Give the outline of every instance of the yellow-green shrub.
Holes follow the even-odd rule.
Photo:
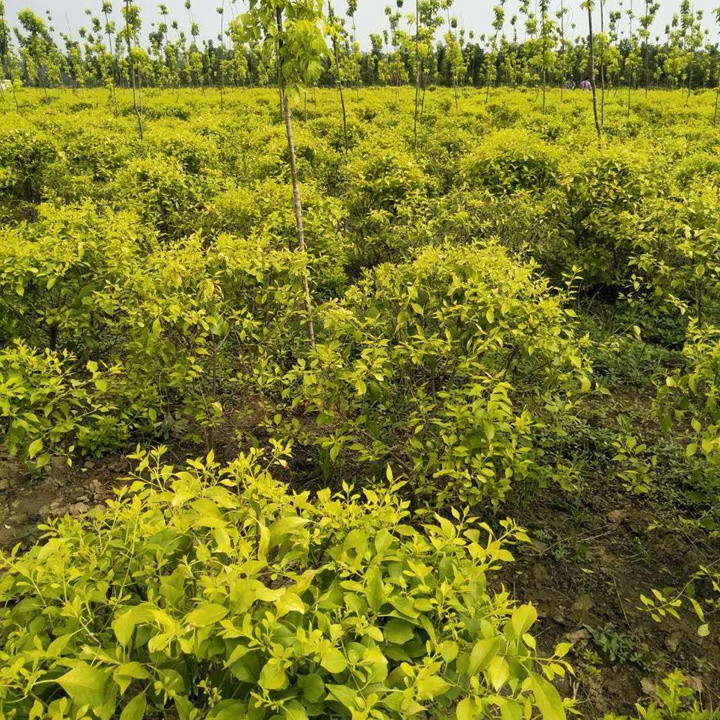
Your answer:
[[[23,556],[14,553],[0,560],[5,568],[0,580],[0,712],[6,717],[98,718],[178,717],[184,720],[244,718],[296,720],[311,717],[372,717],[378,720],[398,720],[420,714],[434,716],[457,711],[458,718],[514,716],[530,708],[546,720],[563,720],[565,703],[549,681],[566,672],[562,658],[570,646],[558,646],[554,659],[537,658],[531,630],[538,613],[529,605],[515,606],[506,593],[489,591],[489,576],[512,558],[507,545],[527,538],[509,521],[498,538],[471,517],[457,515],[456,523],[440,517],[421,528],[410,526],[407,505],[397,499],[396,489],[295,494],[271,478],[254,457],[241,456],[224,470],[209,460],[176,472],[156,455],[143,457],[138,469],[145,479],[119,489],[117,499],[83,519],[64,518],[48,529],[46,539]]]

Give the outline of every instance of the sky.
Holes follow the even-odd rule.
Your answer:
[[[68,25],[74,30],[89,22],[84,10],[90,7],[96,14],[101,4],[101,0],[5,0],[7,16],[12,22],[20,10],[28,6],[40,15],[49,9],[52,13],[57,31],[67,32]],[[499,0],[455,0],[453,12],[463,27],[474,30],[476,37],[488,31],[493,7]],[[357,37],[364,48],[370,47],[368,37],[371,32],[381,32],[387,25],[383,9],[389,3],[395,4],[395,0],[359,0],[356,19]],[[223,0],[192,0],[194,20],[200,24],[203,37],[213,37],[219,33],[219,16],[216,9]],[[653,35],[661,35],[665,25],[679,8],[681,0],[660,0],[660,11],[653,27]],[[702,9],[713,38],[718,38],[718,26],[711,13],[720,4],[720,0],[694,0],[693,5],[697,10]],[[184,0],[165,0],[171,19],[177,19],[182,29],[187,30],[189,22]],[[580,6],[581,0],[564,0],[569,12],[569,21],[576,24],[579,32],[585,32],[586,17]],[[145,30],[158,18],[157,0],[133,0],[143,8]],[[230,16],[241,12],[245,0],[225,0]],[[622,0],[625,10],[634,2],[637,16],[641,13],[644,0]],[[346,9],[346,0],[332,0],[337,12]],[[621,0],[606,0],[606,12],[618,7]],[[508,18],[515,12],[516,0],[508,0],[507,11]],[[115,14],[119,15],[121,0],[113,0]],[[553,11],[559,7],[560,0],[550,0]],[[412,6],[412,0],[405,0],[405,8]],[[509,24],[506,30],[509,35]]]

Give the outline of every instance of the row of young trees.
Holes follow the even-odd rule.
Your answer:
[[[418,0],[409,8],[400,0],[385,9],[387,28],[370,36],[370,50],[362,50],[356,31],[357,0],[349,0],[343,8],[333,6],[332,0],[323,8],[326,33],[332,52],[323,58],[317,81],[323,86],[342,81],[345,85],[412,84],[424,88],[433,83],[457,87],[467,84],[489,88],[497,84],[543,87],[590,77],[590,49],[593,48],[599,85],[715,87],[720,75],[720,49],[706,17],[684,0],[663,33],[653,34],[659,6],[654,0],[623,1],[609,13],[602,0],[594,8],[595,32],[592,47],[587,40],[588,24],[570,22],[571,12],[564,0],[538,0],[535,11],[528,0],[521,0],[518,12],[510,16],[503,0],[494,7],[492,24],[481,35],[460,26],[452,12],[453,0]],[[42,17],[28,9],[21,11],[13,28],[0,1],[0,62],[4,79],[20,84],[45,88],[61,85],[76,87],[130,85],[216,87],[274,84],[278,78],[274,55],[253,37],[248,40],[242,30],[244,12],[238,12],[235,0],[221,0],[215,38],[196,23],[191,0],[185,0],[187,33],[178,18],[171,19],[166,4],[158,5],[157,19],[147,27],[136,4],[122,0],[118,8],[109,0],[103,0],[95,13],[87,9],[88,25],[58,33],[51,14]]]

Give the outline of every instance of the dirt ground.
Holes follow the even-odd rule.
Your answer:
[[[576,672],[564,680],[563,692],[577,699],[577,709],[584,717],[594,720],[611,711],[618,714],[631,713],[637,701],[653,701],[655,687],[670,670],[681,668],[709,708],[720,706],[720,644],[716,637],[698,638],[696,617],[686,612],[681,621],[670,621],[659,625],[638,608],[641,594],[653,588],[681,585],[698,567],[720,556],[720,543],[709,543],[705,536],[686,530],[653,530],[663,509],[649,500],[618,492],[599,482],[574,494],[548,488],[502,509],[528,529],[533,543],[516,551],[516,561],[502,572],[502,582],[519,601],[535,603],[540,617],[536,633],[540,652],[550,652],[556,642],[571,641],[576,645],[568,657]],[[0,548],[7,549],[16,544],[28,545],[38,538],[37,524],[47,517],[82,513],[110,498],[122,477],[132,469],[133,462],[119,456],[70,466],[57,462],[41,480],[29,481],[16,461],[0,456]],[[180,465],[184,458],[177,452],[169,456]]]
[[[678,526],[675,518],[662,518],[664,508],[653,500],[611,490],[608,482],[599,481],[574,494],[546,490],[521,507],[508,508],[508,513],[528,529],[533,544],[516,552],[517,562],[504,570],[503,582],[517,599],[535,604],[540,616],[538,647],[548,652],[556,642],[571,641],[575,646],[569,657],[577,675],[567,678],[565,692],[576,698],[578,710],[587,718],[602,718],[605,713],[632,713],[636,702],[647,704],[655,699],[655,688],[669,672],[679,668],[689,679],[689,684],[700,693],[704,707],[720,707],[720,645],[715,630],[708,639],[697,636],[699,621],[692,612],[681,612],[681,619],[656,623],[641,607],[640,594],[650,595],[651,588],[682,587],[701,565],[710,566],[720,555],[720,542],[709,542],[705,533],[683,529],[671,531],[663,528]]]

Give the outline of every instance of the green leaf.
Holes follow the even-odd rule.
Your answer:
[[[293,515],[281,517],[269,527],[270,540],[269,549],[278,544],[287,535],[292,535],[300,528],[307,524],[309,520],[298,516]]]
[[[148,604],[141,604],[130,608],[113,620],[112,625],[113,630],[118,641],[124,648],[130,644],[134,630],[137,624],[151,621],[153,617],[153,611],[155,608]]]
[[[555,651],[555,656],[559,658],[564,658],[573,647],[573,643],[561,643],[556,646]]]
[[[131,641],[135,626],[135,624],[129,612],[127,612],[122,615],[112,622],[112,627],[118,641],[123,647],[127,647]]]
[[[277,659],[271,659],[263,666],[259,679],[259,686],[267,690],[281,690],[287,685],[287,676],[281,661]]]
[[[386,639],[395,644],[402,645],[414,638],[414,627],[407,621],[395,618],[389,621],[383,630]]]
[[[238,700],[223,700],[216,705],[210,712],[208,716],[208,720],[236,720],[240,718],[246,717],[246,704]]]
[[[291,700],[284,704],[283,710],[286,720],[308,720],[307,712],[302,704],[296,700]]]
[[[121,694],[124,694],[134,679],[146,679],[150,678],[150,674],[139,662],[133,661],[118,666],[113,672],[113,680],[120,690]]]
[[[303,697],[310,703],[318,703],[325,697],[325,686],[321,677],[315,673],[309,675],[297,677],[297,684],[301,689],[303,693]]]
[[[501,714],[502,720],[523,720],[524,715],[523,710],[523,705],[515,700],[505,697],[500,697],[497,701]]]
[[[205,627],[216,623],[223,619],[229,612],[228,608],[218,604],[210,603],[205,602],[201,604],[186,616],[185,623],[196,627]]]
[[[535,673],[532,673],[530,677],[530,683],[537,705],[541,712],[544,720],[565,720],[566,715],[563,702],[556,688],[543,678]]]
[[[347,686],[341,685],[328,685],[328,690],[333,698],[334,698],[345,707],[353,711],[357,710],[357,693]]]
[[[123,676],[135,679],[146,679],[150,677],[149,673],[143,665],[133,660],[132,662],[125,663],[118,666],[113,673],[114,675]]]
[[[468,669],[468,675],[473,676],[487,667],[492,659],[496,656],[500,645],[500,637],[495,637],[478,641],[472,649]]]
[[[456,716],[457,720],[475,720],[476,716],[475,711],[475,703],[474,698],[465,698],[459,702],[456,708]]]
[[[333,674],[340,674],[347,668],[347,661],[344,655],[338,650],[334,648],[327,648],[321,652],[321,665],[324,669]]]
[[[496,656],[491,661],[487,669],[488,676],[495,691],[499,691],[506,683],[510,676],[510,667],[507,661],[502,656]]]
[[[305,612],[305,605],[300,597],[296,593],[286,590],[276,603],[276,607],[278,612],[278,617],[281,617],[291,612],[297,612],[301,614]]]
[[[28,446],[27,453],[28,458],[32,459],[38,455],[42,451],[44,444],[42,439],[36,439]]]
[[[515,637],[519,639],[527,632],[537,619],[537,612],[532,605],[523,605],[515,610],[512,615],[511,624]]]
[[[28,716],[28,720],[39,720],[45,716],[45,711],[43,703],[36,699],[31,709]]]
[[[367,580],[367,598],[370,609],[374,612],[379,611],[384,601],[384,591],[381,572],[376,568],[371,568],[368,573]]]
[[[454,641],[446,641],[439,644],[437,648],[438,651],[446,663],[452,662],[457,656],[459,652],[459,645]]]
[[[80,706],[86,705],[95,708],[104,704],[106,683],[108,679],[106,672],[83,662],[77,665],[57,680],[58,683],[72,700]]]
[[[417,698],[420,700],[431,700],[445,692],[451,686],[439,676],[435,675],[430,676],[420,677],[417,682]]]
[[[697,634],[701,637],[708,637],[710,634],[710,625],[707,623],[698,627]]]
[[[147,704],[146,702],[145,693],[140,693],[133,698],[126,706],[123,710],[120,716],[120,720],[143,720]]]

